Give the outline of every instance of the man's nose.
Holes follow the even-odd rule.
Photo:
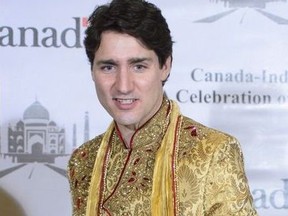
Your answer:
[[[116,77],[116,85],[117,91],[122,92],[120,93],[126,94],[130,93],[133,89],[134,83],[133,79],[133,75],[130,73],[128,68],[124,68],[119,71]]]

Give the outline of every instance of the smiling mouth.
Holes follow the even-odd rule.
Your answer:
[[[113,99],[123,105],[127,105],[131,104],[137,100],[135,99],[123,99],[115,98]]]

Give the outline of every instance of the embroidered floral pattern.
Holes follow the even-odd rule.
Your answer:
[[[227,216],[231,215],[242,216],[253,216],[257,215],[252,205],[252,199],[244,172],[243,157],[238,143],[233,137],[206,127],[184,116],[179,141],[176,172],[177,180],[176,197],[180,216]],[[152,188],[155,157],[168,123],[166,116],[168,104],[166,99],[159,112],[135,134],[132,150],[127,150],[115,132],[115,139],[112,144],[107,169],[107,175],[104,194],[104,208],[100,211],[104,215],[147,215],[151,215],[151,205],[150,200]],[[68,172],[73,204],[73,216],[85,216],[86,204],[93,166],[102,136],[100,136],[83,145],[73,153],[69,162]]]

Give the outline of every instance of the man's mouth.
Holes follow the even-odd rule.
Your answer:
[[[114,98],[114,100],[115,100],[120,103],[120,104],[125,105],[131,104],[137,100],[135,99],[124,99]]]

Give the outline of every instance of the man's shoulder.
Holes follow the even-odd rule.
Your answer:
[[[96,157],[101,141],[103,137],[103,134],[101,134],[90,140],[84,143],[75,149],[71,155],[69,162],[70,165],[74,164],[85,163],[89,163],[94,161]]]
[[[183,165],[188,166],[192,169],[194,169],[201,166],[204,169],[200,172],[205,174],[207,170],[211,161],[215,155],[221,154],[223,155],[231,150],[236,148],[239,149],[239,144],[236,138],[226,133],[210,127],[204,125],[187,117],[184,116],[182,122],[179,140],[178,151],[179,166]]]
[[[100,134],[102,135],[99,135],[95,137],[94,138],[87,141],[81,145],[74,151],[78,152],[77,151],[89,150],[94,148],[98,148],[102,139],[104,134]]]
[[[238,140],[233,136],[225,132],[209,127],[198,122],[188,117],[184,116],[181,128],[181,134],[180,141],[183,144],[192,148],[197,148],[199,147],[204,148],[206,147],[212,150],[224,145],[237,144],[238,146]]]

